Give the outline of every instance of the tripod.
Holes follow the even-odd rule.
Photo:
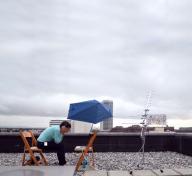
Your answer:
[[[153,166],[155,165],[148,160],[148,162],[145,162],[145,151],[146,135],[147,129],[148,123],[147,125],[148,121],[147,123],[149,109],[145,109],[144,111],[145,111],[144,115],[142,115],[142,118],[143,120],[141,124],[142,124],[141,133],[142,146],[140,150],[138,151],[141,152],[142,150],[142,157],[140,161],[139,163],[138,161],[137,167],[143,169],[143,168],[139,166],[141,166],[150,163],[152,167]],[[160,169],[160,172],[162,173],[165,171],[162,169]],[[152,154],[149,153],[151,156],[153,158]],[[132,172],[133,171],[129,172],[132,173]]]
[[[147,164],[151,162],[148,161],[148,163],[145,162],[145,147],[146,139],[147,125],[147,121],[149,109],[147,107],[144,111],[144,115],[142,115],[142,122],[140,124],[142,125],[141,130],[140,136],[142,144],[141,148],[140,149],[138,152],[142,152],[142,157],[141,159],[136,165],[138,169],[142,169],[144,168],[140,166],[144,166],[144,164]],[[133,170],[131,168],[129,173],[132,175],[133,174]]]
[[[142,120],[144,120],[140,123],[142,124],[141,132],[140,137],[141,135],[142,146],[139,151],[140,152],[142,152],[142,158],[138,164],[137,165],[138,169],[140,166],[140,165],[144,165],[145,163],[145,148],[146,138],[147,124],[147,120],[149,109],[145,109],[144,112],[145,112],[143,116],[142,114]]]

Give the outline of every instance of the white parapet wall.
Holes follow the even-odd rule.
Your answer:
[[[91,129],[92,124],[90,123],[83,122],[79,121],[75,121],[71,120],[71,125],[72,125],[71,129],[71,133],[89,133]]]

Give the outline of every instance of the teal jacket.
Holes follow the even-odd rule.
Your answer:
[[[49,127],[44,130],[40,135],[37,140],[37,141],[42,142],[49,142],[53,141],[58,144],[59,143],[63,140],[63,136],[60,132],[60,127],[56,125],[56,126]]]

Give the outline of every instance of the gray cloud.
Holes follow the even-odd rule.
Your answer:
[[[107,98],[114,100],[115,116],[120,117],[141,113],[145,105],[148,90],[153,90],[152,113],[167,113],[170,118],[179,117],[183,119],[191,118],[192,113],[191,94],[192,83],[191,78],[192,32],[191,10],[192,4],[191,0],[161,0],[157,1],[123,0],[118,1],[114,0],[81,1],[39,0],[30,1],[16,0],[0,1],[0,114],[9,115],[66,116],[69,103],[72,102],[96,98],[100,100]]]

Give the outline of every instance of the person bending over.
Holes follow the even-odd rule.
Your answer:
[[[42,149],[43,150],[52,150],[57,152],[57,156],[59,161],[59,165],[64,165],[66,164],[65,155],[65,151],[63,142],[63,138],[64,134],[68,133],[69,132],[71,128],[71,124],[69,122],[65,121],[63,121],[60,125],[56,125],[51,127],[46,128],[40,135],[37,139],[37,144],[38,148]]]

